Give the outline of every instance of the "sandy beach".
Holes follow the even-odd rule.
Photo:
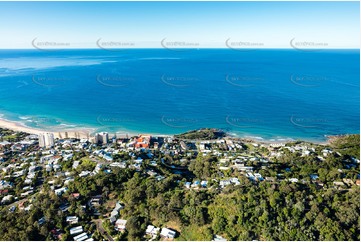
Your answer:
[[[53,133],[55,138],[77,138],[81,139],[84,138],[88,139],[93,130],[91,129],[83,129],[77,130],[73,129],[57,131],[44,130],[28,127],[19,122],[11,121],[1,118],[0,119],[0,127],[3,128],[13,130],[13,131],[24,132],[31,134],[49,133]]]
[[[11,130],[21,132],[25,132],[31,134],[49,133],[53,133],[55,138],[63,139],[64,138],[88,139],[94,135],[96,129],[94,128],[73,129],[51,130],[38,129],[27,126],[20,122],[15,121],[11,121],[0,117],[0,128],[10,129]],[[119,135],[123,137],[132,137],[137,136],[141,133],[138,132],[121,130],[117,132],[109,135]],[[149,135],[161,137],[169,137],[172,135],[154,134],[147,134],[145,135]]]

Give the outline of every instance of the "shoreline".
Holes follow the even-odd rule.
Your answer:
[[[67,129],[55,131],[46,130],[29,127],[18,121],[11,121],[0,117],[0,128],[3,128],[19,132],[23,132],[31,134],[35,134],[38,135],[42,133],[52,133],[54,136],[54,138],[81,138],[79,139],[85,138],[89,139],[90,135],[93,131],[93,129],[86,129],[88,128],[80,129]]]
[[[12,121],[4,118],[0,116],[0,128],[3,128],[19,132],[23,132],[31,134],[52,133],[54,137],[60,139],[67,138],[90,139],[96,131],[96,128],[79,128],[59,130],[49,130],[33,128],[26,125],[19,121]],[[294,142],[299,141],[312,143],[322,145],[326,145],[330,143],[330,137],[327,136],[327,140],[323,141],[312,140],[302,139],[289,139],[271,140],[263,139],[262,137],[258,138],[251,136],[242,136],[244,137],[236,136],[231,134],[227,134],[226,138],[233,139],[237,139],[245,141],[263,144],[272,144],[281,143]],[[123,136],[128,135],[126,136],[131,137],[138,136],[139,134],[148,135],[159,137],[174,137],[174,134],[164,134],[146,133],[131,131],[119,131],[114,133],[108,132],[108,133],[113,135],[120,134]]]

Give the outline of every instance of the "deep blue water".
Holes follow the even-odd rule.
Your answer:
[[[360,99],[359,50],[322,50],[318,51],[276,50],[237,51],[228,49],[213,49],[174,51],[163,49],[139,49],[117,51],[91,50],[42,51],[38,50],[0,50],[0,113],[7,119],[21,121],[32,127],[47,128],[92,127],[105,131],[134,131],[144,133],[174,134],[201,127],[218,127],[240,136],[255,136],[267,139],[298,138],[310,140],[324,140],[326,135],[353,133],[359,133],[360,113]]]

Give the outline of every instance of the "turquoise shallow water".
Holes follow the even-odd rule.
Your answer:
[[[236,51],[228,49],[212,49],[177,51],[162,49],[139,49],[118,51],[94,50],[43,51],[35,50],[0,50],[0,114],[9,120],[20,121],[31,127],[52,129],[86,127],[90,127],[109,132],[126,131],[166,134],[174,134],[201,127],[217,127],[240,136],[251,136],[266,139],[282,139],[287,138],[325,141],[325,135],[359,133],[360,114],[359,71],[359,50],[324,50],[309,52],[294,50],[270,50]]]

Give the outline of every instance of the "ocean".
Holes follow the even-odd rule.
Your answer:
[[[286,139],[300,139],[312,141],[325,141],[327,135],[360,133],[360,50],[331,50],[303,51],[292,49],[263,49],[243,51],[228,49],[190,49],[186,50],[150,49],[106,50],[99,49],[83,50],[33,50],[0,50],[0,115],[6,119],[21,122],[27,126],[35,128],[56,130],[74,128],[93,128],[97,131],[161,134],[176,134],[199,128],[209,127],[220,128],[235,136],[278,141]]]

